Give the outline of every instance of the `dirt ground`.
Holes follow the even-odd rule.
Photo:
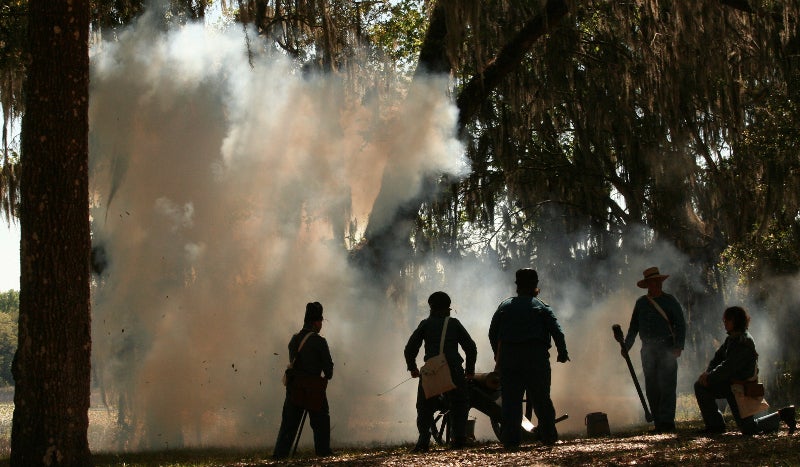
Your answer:
[[[497,442],[484,443],[464,450],[449,450],[443,447],[433,449],[427,454],[411,454],[408,446],[383,449],[355,450],[339,452],[333,457],[315,458],[309,453],[298,453],[298,457],[287,461],[277,462],[267,459],[228,464],[237,466],[270,465],[312,466],[321,465],[374,466],[523,466],[576,466],[599,465],[610,466],[633,465],[699,465],[766,465],[783,466],[800,465],[800,433],[789,436],[785,429],[776,435],[744,436],[734,432],[713,436],[695,434],[696,428],[679,429],[676,434],[640,434],[595,438],[579,438],[562,440],[553,446],[544,446],[538,442],[524,445],[518,451],[508,452]]]

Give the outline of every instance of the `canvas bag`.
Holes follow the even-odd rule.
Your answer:
[[[753,377],[746,381],[735,381],[731,386],[731,391],[734,395],[739,411],[741,418],[745,418],[768,409],[769,405],[764,398],[763,384],[759,383],[757,379],[758,369],[757,366]]]
[[[443,351],[446,331],[450,316],[445,318],[440,341],[439,354],[427,360],[420,369],[420,374],[421,382],[425,396],[428,399],[439,395],[456,388],[451,376],[449,367]]]

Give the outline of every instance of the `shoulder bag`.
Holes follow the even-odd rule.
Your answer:
[[[420,374],[421,382],[425,396],[428,399],[439,395],[456,388],[451,376],[449,367],[443,351],[447,326],[450,316],[445,318],[440,341],[439,354],[427,360],[420,369]]]
[[[768,409],[769,405],[764,398],[764,389],[763,384],[758,382],[758,369],[757,365],[754,374],[751,378],[745,381],[732,381],[731,388],[731,392],[734,394],[741,418],[747,417]]]

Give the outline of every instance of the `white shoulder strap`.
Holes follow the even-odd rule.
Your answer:
[[[673,336],[674,338],[674,331],[673,331],[671,322],[668,317],[664,311],[653,298],[648,295],[646,295],[647,298],[650,302],[661,315],[667,322],[669,326],[668,327],[668,328]]]
[[[290,367],[292,367],[303,346],[307,340],[313,332],[308,332],[304,337],[301,342],[299,346],[296,354],[294,359],[292,359],[290,363]]]
[[[439,353],[442,354],[443,352],[445,337],[447,327],[448,323],[450,317],[449,316],[445,317],[445,318],[441,336],[440,340],[440,344]]]

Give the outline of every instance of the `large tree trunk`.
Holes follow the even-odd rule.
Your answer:
[[[456,101],[459,110],[458,133],[463,136],[466,125],[474,118],[480,107],[501,81],[518,68],[535,43],[554,28],[569,12],[567,3],[563,0],[548,0],[545,9],[538,15],[527,21],[516,36],[503,47],[485,69],[465,83]],[[438,180],[434,177],[426,181],[425,187],[419,195],[399,208],[388,225],[376,228],[372,225],[367,226],[364,245],[355,253],[357,261],[390,282],[394,279],[393,275],[404,268],[404,264],[411,258],[410,238],[420,207],[437,196],[436,185]],[[431,15],[430,24],[423,41],[417,67],[417,74],[435,73],[449,73],[453,68],[447,56],[447,12],[445,2],[436,2]],[[385,193],[379,192],[379,199]]]
[[[90,237],[88,197],[88,99],[89,65],[88,44],[89,0],[29,0],[29,39],[31,58],[26,87],[26,110],[23,119],[21,193],[21,284],[18,350],[14,359],[15,401],[11,442],[11,464],[17,466],[54,465],[90,465],[92,461],[87,437],[90,396],[90,355],[91,351],[89,265]]]

